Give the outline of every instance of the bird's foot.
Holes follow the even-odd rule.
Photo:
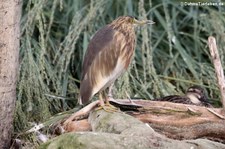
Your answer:
[[[111,108],[112,109],[114,109],[118,111],[119,109],[116,107],[110,104],[108,100],[105,105]]]
[[[103,105],[99,105],[101,106],[95,109],[96,111],[99,110],[103,109],[104,110],[107,112],[116,112],[121,111],[119,109],[108,103],[107,103]]]

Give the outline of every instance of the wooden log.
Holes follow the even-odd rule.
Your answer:
[[[112,149],[117,148],[151,148],[156,149],[175,148],[184,149],[188,148],[203,149],[201,148],[208,149],[212,148],[216,149],[225,148],[224,144],[212,141],[206,139],[184,140],[176,140],[168,138],[160,134],[153,129],[148,125],[129,115],[122,112],[107,112],[103,110],[95,110],[90,113],[88,120],[91,125],[92,132],[72,132],[61,135],[51,140],[40,146],[40,148],[76,148],[84,149],[87,148],[97,148],[101,149],[106,148]],[[146,111],[147,113],[151,111],[152,107]],[[155,106],[160,106],[156,104],[161,102],[155,102]],[[167,112],[162,112],[166,115],[167,115]],[[142,111],[138,114],[142,114],[143,108]],[[170,107],[166,109],[171,109]],[[140,102],[143,103],[143,101]],[[146,100],[145,105],[147,101]]]
[[[138,119],[143,122],[148,124],[156,131],[161,134],[163,134],[170,138],[177,139],[189,139],[204,138],[208,138],[221,141],[225,143],[225,121],[223,118],[219,117],[208,110],[208,108],[199,106],[175,103],[154,101],[138,100],[134,100],[134,104],[135,103],[139,105],[143,105],[143,107],[138,109],[138,111],[128,111],[123,113],[128,114]],[[78,120],[74,120],[66,124],[67,127],[63,126],[67,132],[89,130],[91,129],[91,125],[84,124],[86,125],[80,130],[75,126]],[[222,116],[224,116],[221,108],[209,108],[216,112]],[[120,102],[127,103],[131,101],[127,100],[123,100],[117,100]]]

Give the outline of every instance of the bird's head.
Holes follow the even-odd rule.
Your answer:
[[[120,26],[127,27],[132,27],[148,24],[152,24],[156,23],[150,20],[138,20],[131,16],[122,16],[120,17],[119,17],[111,23],[113,26],[118,27],[122,27]]]
[[[188,89],[186,93],[186,96],[189,97],[189,98],[192,102],[196,104],[203,103],[209,103],[208,99],[204,90],[204,89],[198,86],[192,86],[189,88]]]

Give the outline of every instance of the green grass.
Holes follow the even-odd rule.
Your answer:
[[[156,22],[154,25],[137,28],[137,42],[135,56],[127,72],[115,83],[114,92],[115,97],[122,98],[126,98],[126,92],[132,97],[138,97],[146,99],[151,99],[157,97],[174,94],[182,94],[191,85],[200,85],[207,89],[208,95],[218,107],[218,101],[220,98],[216,79],[207,44],[207,40],[208,36],[213,35],[217,40],[222,62],[224,67],[225,61],[225,51],[224,47],[225,43],[224,33],[225,29],[225,14],[224,7],[218,7],[206,6],[202,7],[190,6],[181,6],[179,1],[175,1],[169,0],[160,2],[144,0],[137,1],[129,0],[56,0],[49,1],[45,0],[25,0],[23,4],[23,14],[21,22],[20,73],[17,90],[17,110],[14,124],[16,132],[22,131],[28,126],[28,122],[40,122],[46,120],[52,115],[73,108],[76,104],[79,91],[79,83],[83,58],[86,49],[91,38],[96,31],[119,16],[124,15],[132,15],[139,19],[150,19]],[[63,98],[55,98],[46,94],[61,96]]]

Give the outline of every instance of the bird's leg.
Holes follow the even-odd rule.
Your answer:
[[[113,82],[109,87],[108,89],[108,93],[107,97],[105,91],[104,93],[106,98],[105,99],[106,105],[107,105],[113,108],[118,110],[119,109],[115,107],[108,102],[111,100],[115,101],[114,100],[113,95],[112,96],[112,91],[114,84]]]
[[[110,104],[108,99],[104,91],[102,92],[100,92],[99,95],[100,107],[96,108],[96,110],[98,110],[102,109],[106,111],[107,112],[116,112],[118,109]],[[104,101],[105,99],[105,103]]]
[[[102,92],[100,92],[99,95],[100,106],[103,107],[105,106],[104,100],[102,96]]]
[[[114,83],[112,83],[109,87],[108,92],[108,96],[109,98],[113,98],[112,94],[112,90]]]
[[[110,104],[109,102],[110,99],[109,98],[113,98],[106,95],[106,92],[105,91],[103,91],[103,94],[105,98],[105,105],[113,109],[118,110],[119,109]],[[110,86],[110,88],[113,86]],[[111,90],[111,89],[108,89]],[[108,94],[108,95],[110,95]],[[110,92],[110,91],[109,91]]]

